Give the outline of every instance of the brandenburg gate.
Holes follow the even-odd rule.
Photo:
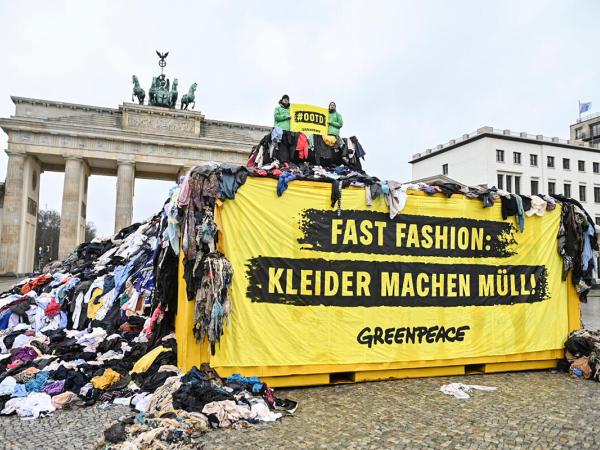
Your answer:
[[[0,126],[8,136],[8,164],[6,176],[3,217],[0,235],[0,273],[26,273],[33,269],[40,185],[40,174],[44,171],[64,172],[59,248],[59,258],[63,258],[84,239],[86,219],[88,178],[91,174],[116,175],[115,231],[131,224],[135,178],[170,180],[175,181],[191,167],[203,161],[214,161],[244,163],[251,149],[271,128],[263,126],[205,119],[202,113],[188,109],[194,102],[195,82],[188,93],[182,96],[180,110],[175,107],[178,95],[176,78],[171,86],[162,73],[166,54],[159,54],[162,63],[160,76],[154,78],[150,88],[148,105],[143,104],[145,93],[133,75],[134,92],[139,103],[124,103],[117,108],[108,108],[11,96],[16,113],[9,118],[0,118]]]

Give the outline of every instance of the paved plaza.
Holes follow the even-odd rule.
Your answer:
[[[577,381],[563,374],[540,371],[534,372],[402,380],[284,390],[277,390],[278,395],[300,401],[300,405],[295,415],[279,422],[245,430],[218,430],[205,435],[200,448],[210,449],[259,448],[316,449],[320,448],[363,449],[395,448],[428,449],[537,448],[544,449],[559,448],[600,449],[600,435],[594,431],[600,422],[600,385],[592,381]],[[0,417],[0,449],[71,449],[92,448],[106,424],[129,411],[127,407],[111,405],[107,411],[96,406],[60,412],[37,420],[23,420],[16,417]],[[450,381],[498,387],[496,392],[475,392],[469,400],[457,400],[438,391],[441,385]]]

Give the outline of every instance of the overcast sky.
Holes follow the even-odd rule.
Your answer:
[[[366,171],[382,178],[403,181],[411,179],[410,155],[486,125],[568,138],[568,126],[577,118],[577,100],[594,101],[593,111],[600,110],[599,64],[596,49],[600,36],[600,1],[398,1],[272,2],[84,1],[0,1],[0,116],[7,117],[15,112],[10,95],[112,107],[131,100],[131,74],[138,74],[145,89],[158,70],[155,49],[170,51],[165,74],[178,78],[182,91],[197,81],[196,108],[212,119],[272,125],[272,111],[283,92],[290,95],[292,102],[325,105],[333,99],[344,118],[343,135],[357,135],[367,152]],[[88,217],[104,235],[113,232],[116,177],[92,176],[89,189]],[[135,190],[134,219],[144,218],[160,208],[170,183],[138,179]],[[40,206],[60,211],[63,173],[43,173]],[[0,155],[0,180],[5,178],[7,157]],[[0,132],[0,149],[6,149],[6,135]]]

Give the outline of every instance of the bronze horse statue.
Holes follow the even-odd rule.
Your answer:
[[[142,105],[144,101],[145,97],[145,92],[143,88],[141,88],[139,81],[136,75],[132,75],[132,81],[134,85],[133,89],[132,98],[132,102],[134,101],[134,97],[137,97],[139,104]]]
[[[170,93],[170,107],[174,109],[177,101],[178,95],[177,86],[178,88],[178,80],[179,79],[175,78],[172,85]]]
[[[195,105],[195,91],[197,87],[197,83],[193,83],[190,87],[188,93],[183,95],[181,99],[181,104],[180,108],[182,109],[186,109],[187,110],[189,105],[192,104],[192,109],[194,109]]]

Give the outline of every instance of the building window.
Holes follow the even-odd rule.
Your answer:
[[[556,167],[555,166],[554,157],[552,156],[548,156],[547,159],[547,167],[552,168]]]
[[[513,160],[514,164],[521,164],[521,153],[519,152],[513,152]]]
[[[548,182],[548,194],[555,194],[555,182]]]
[[[596,186],[594,188],[594,202],[596,203],[600,203],[600,187]]]
[[[582,202],[586,202],[586,186],[584,185],[579,185],[579,200]]]
[[[566,170],[570,170],[570,159],[566,158],[563,158],[562,161],[563,169]]]
[[[570,198],[571,196],[571,184],[567,183],[566,182],[563,186],[563,194],[565,197]]]
[[[442,169],[442,174],[444,175],[448,175],[448,164],[443,164]]]
[[[577,128],[575,131],[575,138],[578,139],[582,139],[582,128]]]
[[[536,167],[538,166],[538,155],[532,154],[530,154],[530,165]]]
[[[498,189],[503,189],[503,176],[502,174],[498,174],[497,177],[497,185]]]
[[[582,172],[585,172],[585,161],[579,160],[578,163],[578,170]]]
[[[600,227],[600,216],[596,216],[595,218],[595,222],[597,226],[598,224]]]
[[[501,150],[497,149],[496,152],[496,161],[499,162],[504,162],[504,150]]]
[[[515,176],[514,179],[515,188],[515,192],[516,194],[520,194],[520,176]]]
[[[539,191],[539,184],[538,180],[531,180],[531,195],[537,195]]]
[[[507,191],[512,193],[512,176],[510,175],[506,175],[506,189]]]
[[[595,124],[591,127],[592,133],[592,137],[596,137],[600,136],[600,123],[596,124]]]
[[[593,172],[596,173],[600,173],[600,163],[596,162],[594,162],[593,165]]]
[[[29,196],[28,198],[27,209],[27,213],[33,216],[36,216],[37,214],[38,209],[37,202],[31,198]]]

